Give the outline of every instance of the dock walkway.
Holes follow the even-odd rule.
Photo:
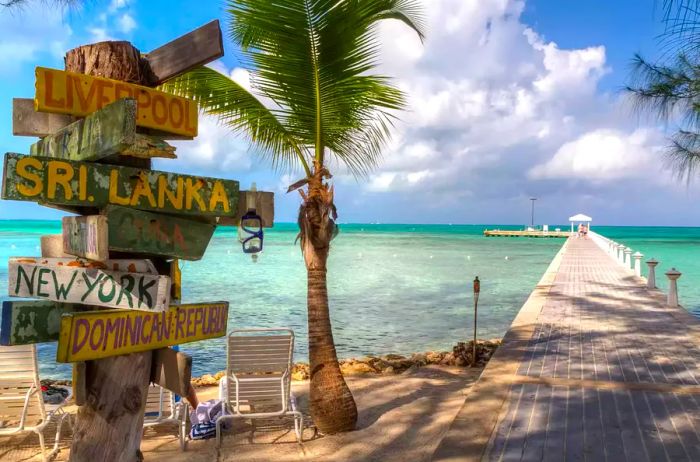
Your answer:
[[[462,408],[433,456],[433,461],[631,461],[700,461],[700,323],[683,309],[666,307],[664,294],[657,290],[647,290],[642,279],[620,265],[592,240],[572,238],[568,239],[504,337],[504,342],[466,398]]]

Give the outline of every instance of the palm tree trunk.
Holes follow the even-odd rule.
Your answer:
[[[299,223],[301,230],[301,244],[307,270],[308,291],[307,295],[310,374],[310,406],[312,419],[319,430],[326,434],[354,430],[357,422],[357,408],[352,394],[341,373],[334,343],[330,319],[327,286],[327,262],[331,239],[335,235],[334,210],[332,193],[323,183],[317,167],[315,178],[309,183],[309,193],[300,209]]]

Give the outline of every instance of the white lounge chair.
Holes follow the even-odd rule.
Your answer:
[[[302,442],[303,414],[296,409],[296,401],[291,392],[291,373],[294,344],[294,332],[290,329],[277,328],[275,329],[247,329],[233,330],[228,336],[227,361],[227,375],[220,383],[220,393],[225,409],[225,414],[216,421],[217,447],[221,442],[221,427],[225,421],[238,418],[253,419],[292,416],[294,420],[294,429],[298,441]]]
[[[186,450],[187,446],[187,413],[188,407],[187,403],[182,401],[176,402],[174,393],[158,385],[150,384],[148,391],[147,400],[143,425],[144,429],[150,427],[163,424],[176,424],[178,429],[178,434],[181,450]]]
[[[15,346],[0,346],[0,437],[26,432],[33,432],[38,435],[42,452],[42,456],[45,461],[56,455],[59,450],[59,445],[64,418],[69,417],[62,409],[64,403],[57,405],[44,404],[38,370],[36,348],[34,344]],[[47,454],[43,431],[54,419],[56,423],[56,431],[54,445],[52,451]]]

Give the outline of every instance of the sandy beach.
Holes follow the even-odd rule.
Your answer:
[[[215,440],[190,441],[186,452],[180,451],[174,428],[164,425],[145,432],[141,447],[145,461],[191,462],[220,461],[260,462],[273,460],[279,462],[304,461],[428,461],[459,410],[466,394],[481,372],[481,367],[476,369],[432,365],[410,370],[400,375],[355,376],[346,378],[355,397],[359,411],[358,430],[349,433],[329,436],[317,435],[309,419],[304,435],[304,444],[297,444],[290,423],[253,427],[245,421],[237,422],[233,432],[225,435],[221,449],[217,452]],[[3,461],[39,461],[38,440],[34,435],[4,439],[0,457]],[[308,381],[293,382],[293,389],[303,410],[307,414]],[[61,450],[55,460],[66,461],[69,454],[70,433],[62,438]],[[216,387],[198,388],[198,394],[202,400],[215,398],[218,392]]]

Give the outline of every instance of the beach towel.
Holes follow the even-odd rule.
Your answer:
[[[195,410],[191,411],[190,418],[191,424],[190,439],[208,439],[216,436],[216,420],[223,415],[224,411],[223,401],[212,399],[200,403]]]

